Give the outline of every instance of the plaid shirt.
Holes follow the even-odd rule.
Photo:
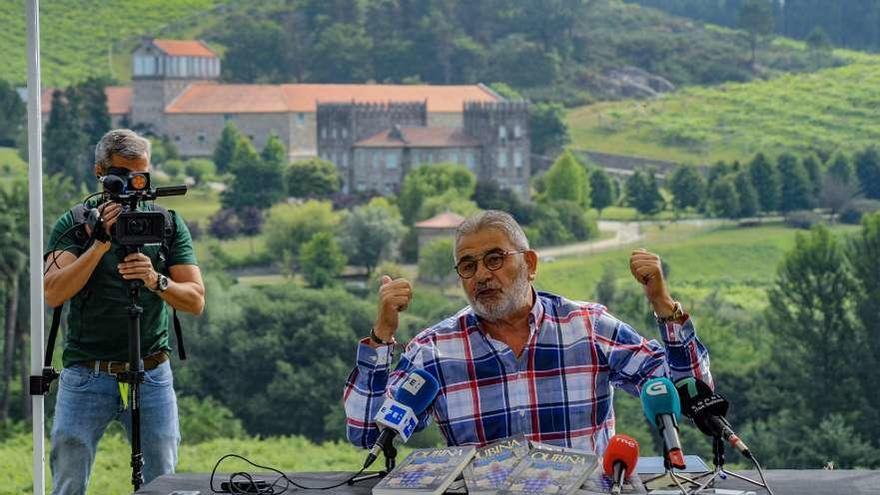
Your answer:
[[[420,417],[419,429],[425,428],[432,414],[449,445],[475,444],[480,446],[495,440],[522,433],[530,440],[602,453],[614,432],[613,385],[637,396],[645,380],[658,376],[667,376],[674,381],[691,375],[711,384],[708,352],[696,335],[694,325],[687,314],[681,322],[659,325],[664,345],[641,336],[633,328],[617,319],[600,304],[571,301],[553,294],[538,292],[529,319],[530,337],[519,358],[503,343],[492,338],[482,329],[476,316],[469,307],[421,332],[409,343],[396,368],[389,374],[393,345],[373,349],[363,340],[358,349],[357,365],[348,378],[344,393],[348,438],[353,444],[369,448],[378,436],[378,429],[373,419],[386,396],[390,397],[405,377],[415,368],[425,369],[439,381],[441,388],[432,405]]]

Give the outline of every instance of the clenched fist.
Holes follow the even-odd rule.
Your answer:
[[[647,297],[654,307],[656,313],[660,316],[665,316],[672,313],[674,302],[669,294],[663,275],[661,260],[659,256],[644,249],[637,249],[631,252],[630,263],[631,274],[643,285]]]
[[[394,280],[385,274],[382,279],[379,291],[378,314],[374,326],[374,331],[377,337],[386,342],[391,340],[399,324],[399,313],[406,310],[412,300],[412,285],[405,277]]]

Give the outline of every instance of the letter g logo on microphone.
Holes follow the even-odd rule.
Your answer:
[[[666,385],[663,381],[657,381],[647,384],[645,391],[646,394],[652,396],[665,395],[669,393],[668,389]]]

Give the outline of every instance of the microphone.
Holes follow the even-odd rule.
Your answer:
[[[673,383],[667,378],[659,377],[647,381],[641,390],[641,400],[646,418],[659,432],[663,441],[664,456],[669,466],[681,469],[686,467],[678,435],[678,421],[681,416],[681,406],[679,398]]]
[[[730,404],[723,396],[714,392],[707,383],[692,377],[677,381],[676,388],[681,399],[683,414],[692,420],[699,430],[708,436],[719,438],[726,441],[746,458],[752,459],[752,454],[747,445],[736,435],[726,417]]]
[[[632,476],[637,464],[639,456],[639,445],[636,440],[626,435],[621,434],[617,434],[610,438],[607,448],[603,456],[603,465],[605,474],[612,479],[612,485],[610,493],[614,495],[618,495],[621,493],[625,478]]]
[[[398,436],[405,442],[410,438],[418,423],[418,417],[434,400],[439,390],[439,383],[430,373],[421,369],[416,369],[408,375],[404,382],[397,389],[393,398],[387,398],[376,415],[375,420],[382,430],[370,451],[363,465],[364,469],[370,466],[378,456],[379,452],[391,447],[393,439]]]

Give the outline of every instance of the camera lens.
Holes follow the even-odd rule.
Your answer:
[[[143,235],[147,233],[149,229],[149,224],[148,220],[141,218],[131,218],[128,223],[126,231],[133,235]]]

